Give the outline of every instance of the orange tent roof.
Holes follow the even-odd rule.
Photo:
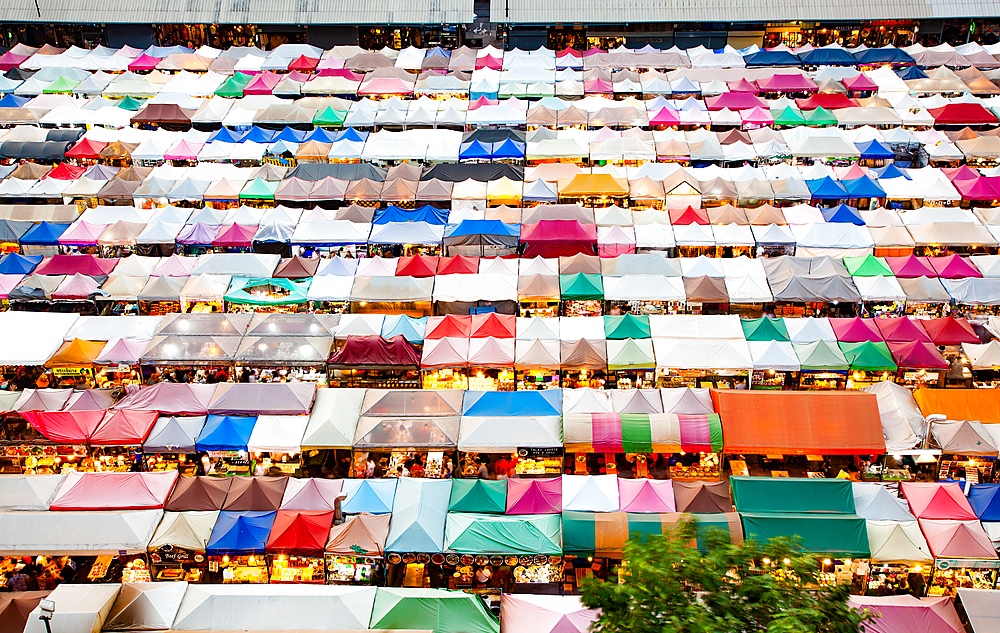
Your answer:
[[[626,196],[629,192],[628,186],[619,181],[609,174],[578,174],[560,190],[560,196],[569,197],[610,196]]]
[[[924,388],[915,390],[914,396],[922,414],[926,416],[938,413],[946,415],[949,420],[977,420],[984,424],[993,424],[1000,423],[1000,400],[988,390],[972,389],[928,389]]]

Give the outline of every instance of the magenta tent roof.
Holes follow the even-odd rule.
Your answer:
[[[769,110],[765,108],[754,108],[750,110],[741,112],[741,116],[744,123],[766,125],[774,123],[774,119]]]
[[[164,153],[164,159],[169,160],[196,160],[199,153],[203,147],[203,143],[197,143],[182,139],[169,150]]]
[[[941,520],[919,519],[919,523],[932,554],[936,558],[989,559],[998,559],[990,539],[984,530],[980,521],[973,519],[960,521],[954,520]]]
[[[759,88],[753,83],[744,78],[743,78],[738,81],[732,82],[734,81],[727,82],[727,87],[730,92],[737,92],[750,93],[754,95],[759,94]]]
[[[878,616],[865,622],[864,629],[867,633],[897,633],[901,631],[920,631],[924,633],[963,633],[965,629],[955,609],[951,596],[917,598],[910,595],[892,596],[853,596],[848,597],[848,605],[860,609],[866,608]]]
[[[751,92],[729,92],[713,97],[707,97],[705,100],[709,111],[714,111],[721,110],[725,108],[732,110],[748,110],[758,107],[767,109],[768,106],[766,102]]]
[[[512,515],[529,514],[543,514],[560,513],[562,508],[562,483],[560,477],[540,479],[508,479],[506,514]]]
[[[50,507],[51,510],[123,510],[156,509],[162,508],[178,477],[178,471],[119,473],[71,473],[66,477]]]
[[[162,382],[154,385],[142,387],[138,392],[128,396],[115,405],[114,409],[130,409],[153,410],[157,411],[162,415],[205,415],[208,411],[208,406],[214,396],[217,385],[181,383],[168,383]]]
[[[927,262],[925,258],[909,255],[902,257],[886,257],[886,262],[896,277],[905,278],[930,277],[937,277],[938,275],[932,266]]]
[[[667,107],[662,107],[649,117],[649,121],[651,125],[677,125],[681,123],[678,111]]]
[[[77,273],[94,276],[109,275],[118,263],[119,258],[101,258],[88,254],[64,254],[47,258],[34,270],[34,274],[55,275],[72,275]]]
[[[875,319],[875,323],[885,341],[902,342],[917,341],[932,342],[930,337],[924,329],[920,320],[916,320],[905,317],[892,317],[888,318],[879,318]]]
[[[986,177],[978,177],[973,179],[962,179],[953,178],[952,183],[965,200],[995,200],[1000,193],[994,185],[993,181]]]
[[[843,342],[861,342],[865,341],[882,342],[885,341],[880,332],[873,319],[866,319],[858,317],[850,318],[830,318],[829,320],[838,341]]]
[[[161,60],[161,58],[154,57],[144,53],[139,57],[137,58],[128,65],[128,69],[132,71],[144,71],[142,70],[153,71]]]
[[[575,220],[543,220],[535,224],[523,224],[521,228],[520,241],[528,244],[523,256],[528,258],[536,256],[549,257],[570,256],[579,253],[594,254],[593,248],[597,241],[596,224],[583,224]]]
[[[940,257],[927,257],[926,260],[935,271],[939,277],[951,279],[974,277],[982,277],[982,273],[967,259],[963,258],[956,254]]]
[[[266,71],[256,76],[243,90],[245,95],[267,95],[271,94],[274,88],[282,77],[270,71]]]
[[[17,54],[10,52],[0,55],[0,70],[6,71],[18,66],[28,59],[30,56]]]
[[[859,91],[864,91],[877,90],[879,86],[865,75],[860,73],[856,76],[842,79],[841,82],[848,90]]]
[[[759,88],[763,92],[796,92],[813,91],[817,90],[816,84],[805,75],[797,74],[775,74],[768,78],[758,79],[756,82]]]
[[[634,512],[665,513],[676,512],[672,481],[668,480],[636,479],[618,479],[619,489],[620,510],[624,512]]]
[[[243,225],[234,223],[228,227],[222,228],[212,242],[213,246],[228,247],[250,247],[254,236],[257,232],[259,227],[255,225],[251,226]]]
[[[109,226],[105,224],[91,224],[83,221],[79,221],[72,224],[58,239],[59,244],[74,245],[97,245],[99,235]]]
[[[941,355],[933,343],[925,341],[911,341],[909,342],[888,342],[888,346],[896,363],[899,367],[916,368],[948,368],[948,363]]]
[[[963,493],[961,485],[956,482],[939,483],[935,482],[902,482],[900,486],[914,516],[923,519],[938,519],[975,520],[976,516],[969,502]]]

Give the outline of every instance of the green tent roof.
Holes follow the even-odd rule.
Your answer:
[[[608,344],[608,368],[612,371],[647,369],[655,369],[655,362],[651,339],[630,339],[624,339],[624,343],[620,348],[614,344]]]
[[[446,551],[464,554],[519,554],[534,554],[561,555],[561,517],[555,514],[523,515],[497,515],[449,513],[445,531]]]
[[[500,633],[499,621],[484,605],[478,596],[460,591],[451,591],[434,589],[377,587],[370,627],[374,629],[417,629],[430,630],[436,633]]]
[[[233,278],[229,289],[224,298],[227,302],[240,304],[273,306],[278,305],[299,304],[307,302],[306,295],[312,278],[302,281],[283,278]],[[257,294],[252,291],[257,288],[265,289],[269,292]],[[273,293],[276,288],[281,294]]]
[[[506,508],[507,480],[460,479],[452,479],[449,513],[505,514]]]
[[[331,106],[327,106],[325,109],[316,113],[313,119],[313,124],[323,126],[338,126],[342,125],[348,113],[347,111],[335,110]]]
[[[119,102],[117,107],[126,110],[133,111],[137,111],[141,109],[144,103],[144,100],[135,99],[131,96],[127,96]]]
[[[837,124],[837,119],[830,111],[822,107],[819,107],[814,110],[804,113],[804,118],[807,125],[814,126],[829,126]]]
[[[623,315],[613,315],[604,317],[604,322],[606,338],[610,340],[620,340],[630,338],[637,339],[646,338],[650,338],[650,328],[648,316],[637,316],[630,314]]]
[[[73,89],[81,82],[65,76],[60,76],[43,89],[43,94],[64,93],[71,93]]]
[[[849,364],[840,348],[834,343],[821,340],[810,343],[793,343],[793,350],[800,361],[802,371],[845,370],[849,369]]]
[[[772,113],[775,125],[783,125],[787,126],[800,125],[804,124],[805,120],[803,117],[801,112],[791,106],[786,106],[783,110],[776,114]]]
[[[894,276],[885,259],[868,254],[862,257],[844,257],[843,262],[848,271],[851,276],[867,277],[882,276]]]
[[[577,273],[569,275],[560,275],[560,292],[562,300],[603,300],[604,296],[602,275],[598,274]]]
[[[254,199],[273,200],[275,191],[280,183],[267,181],[259,177],[247,184],[239,194],[240,199]]]
[[[829,479],[732,476],[730,482],[736,508],[739,513],[813,513],[854,515],[856,512],[852,484],[848,479]]]
[[[747,341],[780,341],[785,342],[789,341],[789,337],[786,326],[783,319],[763,317],[755,319],[744,319],[740,321]]]
[[[253,76],[244,73],[236,72],[224,81],[215,92],[216,96],[235,98],[243,96],[244,88],[252,81]]]
[[[742,513],[743,526],[746,537],[762,543],[771,538],[780,536],[800,538],[803,549],[817,553],[837,555],[848,557],[870,557],[870,551],[866,523],[863,518],[854,515],[806,514],[780,514]]]
[[[839,342],[838,344],[849,363],[852,370],[891,371],[895,371],[897,368],[887,344],[882,342],[863,341],[865,342]]]
[[[738,513],[697,514],[679,513],[643,513],[562,511],[562,524],[563,552],[568,555],[620,557],[625,541],[629,538],[642,538],[648,535],[657,535],[667,533],[676,527],[682,519],[691,518],[696,522],[697,545],[701,550],[710,529],[719,529],[729,534],[732,544],[741,543],[744,537]]]

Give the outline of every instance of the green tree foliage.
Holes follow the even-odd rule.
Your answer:
[[[848,586],[820,587],[818,581],[820,566],[817,557],[803,551],[788,539],[773,539],[764,545],[750,541],[732,546],[728,536],[715,529],[700,534],[703,553],[694,547],[696,525],[686,521],[670,534],[631,539],[626,543],[619,583],[614,580],[585,582],[581,599],[588,608],[600,609],[602,613],[592,629],[593,633],[857,633],[870,616],[847,605]]]

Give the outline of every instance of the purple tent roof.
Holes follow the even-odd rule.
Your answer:
[[[508,479],[506,514],[512,515],[531,514],[548,514],[561,512],[562,506],[562,483],[560,477],[540,479]]]
[[[193,224],[185,225],[176,239],[176,243],[184,245],[211,245],[220,229],[220,225],[214,225],[197,222]]]

